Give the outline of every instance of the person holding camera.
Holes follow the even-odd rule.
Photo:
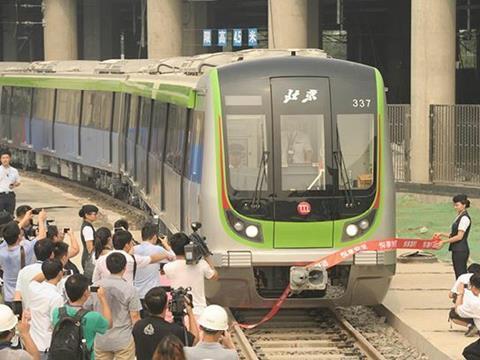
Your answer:
[[[63,277],[63,266],[61,262],[57,260],[48,260],[42,263],[41,268],[45,281],[41,282],[33,281],[29,284],[29,289],[31,296],[28,309],[31,317],[31,326],[30,333],[40,353],[40,358],[47,360],[48,356],[47,352],[49,348],[52,336],[51,317],[55,309],[62,306],[65,301],[60,291],[57,286]]]
[[[136,354],[137,360],[151,360],[157,346],[162,339],[171,334],[176,335],[185,346],[193,345],[197,342],[199,338],[197,322],[193,314],[191,305],[188,298],[182,299],[188,316],[190,333],[184,326],[174,323],[166,322],[165,317],[168,307],[168,299],[167,294],[163,288],[159,286],[151,289],[145,294],[145,306],[148,315],[134,325],[133,334],[135,342]]]
[[[0,151],[0,163],[1,161],[0,170],[0,211],[5,210],[9,212],[13,216],[16,206],[16,199],[15,192],[13,191],[16,187],[20,186],[20,177],[17,169],[10,166],[11,154],[8,149],[4,149]]]
[[[65,255],[62,251],[66,248],[68,251],[66,261],[64,264],[64,270],[71,270],[75,274],[81,273],[77,267],[70,259],[78,255],[80,251],[79,245],[76,237],[73,231],[69,228],[64,228],[62,233],[60,233],[56,225],[49,225],[47,228],[47,238],[51,240],[54,243],[57,250],[62,252],[62,256]],[[70,241],[70,246],[64,242],[65,238],[65,235],[67,235]],[[57,256],[55,253],[55,257]]]
[[[81,322],[82,332],[85,339],[87,348],[91,354],[90,358],[94,360],[94,342],[97,335],[101,334],[105,334],[112,325],[112,313],[108,302],[106,298],[106,290],[100,287],[96,291],[96,298],[98,305],[97,307],[99,311],[89,311],[82,317]],[[74,317],[79,311],[83,309],[85,305],[91,298],[91,293],[89,287],[89,280],[83,275],[77,274],[69,277],[65,284],[65,289],[68,297],[68,301],[64,308],[67,316]],[[61,308],[58,308],[53,311],[52,318],[52,324],[54,327],[60,322],[60,312]]]
[[[191,288],[191,292],[193,296],[193,312],[198,317],[206,307],[205,287],[204,282],[205,279],[212,280],[218,280],[218,274],[210,258],[202,259],[196,264],[187,265],[185,257],[185,246],[190,243],[189,237],[183,233],[176,233],[170,237],[170,245],[176,256],[176,260],[164,265],[163,270],[166,276],[171,281],[171,287],[175,289],[180,287],[187,288]]]
[[[167,256],[161,263],[167,263],[169,259],[174,259],[175,255],[172,250],[165,237],[158,238],[158,225],[154,223],[147,223],[142,227],[141,234],[143,242],[141,244],[134,246],[133,255],[148,256],[155,254]],[[134,284],[137,290],[143,306],[146,293],[152,288],[160,285],[160,268],[158,263],[152,263],[144,267],[138,269],[134,280]]]
[[[235,360],[239,359],[238,355],[236,351],[231,337],[228,331],[228,316],[225,310],[220,305],[209,305],[205,309],[200,317],[199,322],[200,327],[203,333],[203,340],[193,347],[185,347],[184,349],[187,360],[201,360],[205,359],[218,360]]]
[[[31,281],[38,275],[42,273],[42,263],[47,260],[53,258],[53,254],[54,246],[53,242],[47,239],[43,239],[36,242],[34,246],[34,252],[37,260],[36,262],[25,267],[19,272],[15,291],[14,301],[22,301],[23,308],[26,309],[29,307],[30,294],[29,287]]]
[[[95,267],[93,274],[92,280],[94,284],[110,275],[110,271],[106,265],[106,260],[109,255],[117,252],[123,254],[127,260],[127,265],[126,270],[123,275],[123,278],[130,284],[134,285],[134,279],[136,276],[137,270],[146,267],[150,264],[159,262],[166,259],[173,258],[172,255],[163,253],[157,254],[152,254],[148,256],[134,255],[130,254],[133,250],[134,244],[133,238],[130,232],[122,230],[119,230],[114,233],[112,242],[114,249],[109,254],[101,256],[96,260]]]
[[[28,316],[22,316],[22,320],[19,322],[17,317],[13,312],[11,308],[2,304],[0,306],[0,359],[5,360],[40,360],[40,355],[36,346],[30,335],[30,328]],[[12,348],[11,342],[16,334],[16,330],[17,330],[22,343],[25,350]]]
[[[112,310],[112,315],[113,325],[105,334],[97,337],[95,343],[95,358],[98,360],[114,359],[119,360],[130,360],[135,358],[135,346],[132,334],[133,326],[140,318],[141,304],[135,288],[131,283],[124,280],[124,273],[126,272],[127,260],[126,256],[119,252],[112,252],[106,256],[106,266],[111,275],[108,276],[95,283],[105,289],[107,300]],[[93,301],[93,306],[94,310],[98,306],[97,302]]]
[[[12,221],[3,226],[2,235],[7,246],[1,247],[0,250],[0,267],[3,271],[3,276],[4,286],[2,287],[4,303],[9,304],[15,300],[15,291],[18,285],[18,278],[23,269],[28,268],[34,261],[34,249],[37,241],[29,241],[23,242],[23,238],[21,230],[19,226],[15,221]]]

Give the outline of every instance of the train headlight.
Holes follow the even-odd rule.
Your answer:
[[[369,227],[370,224],[368,220],[364,219],[365,220],[360,221],[359,225],[360,229],[365,230]]]
[[[244,225],[242,222],[238,221],[236,222],[235,222],[233,226],[235,230],[239,232],[243,231],[245,226]]]
[[[245,233],[249,238],[254,238],[258,235],[259,231],[257,226],[253,225],[250,225],[246,228]]]
[[[359,230],[358,226],[354,224],[351,224],[347,226],[345,232],[346,230],[346,234],[350,237],[354,237],[358,234]]]

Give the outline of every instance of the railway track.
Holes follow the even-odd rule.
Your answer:
[[[384,356],[359,333],[352,325],[333,309],[325,308],[317,310],[289,309],[281,310],[273,319],[255,329],[243,331],[238,325],[233,324],[233,336],[241,358],[248,360],[290,360],[294,359],[303,360],[365,359],[385,360]],[[234,312],[234,317],[238,322],[255,323],[263,316],[266,310],[243,310]]]

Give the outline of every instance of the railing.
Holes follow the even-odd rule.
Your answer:
[[[390,138],[393,161],[393,169],[395,182],[410,182],[410,121],[410,104],[388,104],[388,117],[390,128]]]
[[[430,143],[430,165],[431,181],[434,183],[457,184],[472,186],[480,186],[480,105],[430,105],[430,128],[431,132]]]

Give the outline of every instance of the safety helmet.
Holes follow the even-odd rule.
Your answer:
[[[211,330],[219,331],[223,331],[228,329],[228,317],[226,312],[221,306],[217,305],[208,305],[205,309],[201,315],[199,320],[199,324],[204,328]]]
[[[12,329],[17,325],[18,321],[17,317],[14,314],[10,307],[6,306],[7,305],[0,304],[0,332],[3,332],[8,331]]]

